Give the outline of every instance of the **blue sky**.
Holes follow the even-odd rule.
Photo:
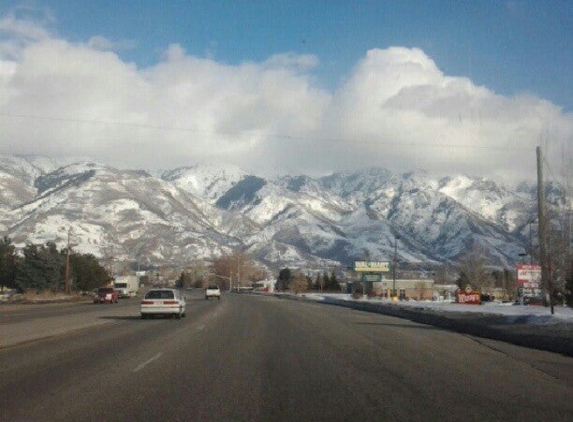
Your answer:
[[[352,67],[369,49],[401,46],[422,48],[448,75],[469,76],[477,85],[484,85],[499,93],[508,95],[527,92],[543,97],[570,111],[573,105],[573,2],[565,0],[543,1],[458,1],[275,1],[132,1],[126,2],[89,0],[39,3],[52,9],[56,19],[55,26],[64,37],[71,40],[84,40],[98,34],[113,40],[134,42],[133,48],[121,52],[122,57],[144,67],[155,63],[163,49],[171,43],[181,44],[189,54],[212,57],[219,61],[236,64],[246,61],[262,61],[274,54],[289,52],[318,55],[320,65],[315,72],[318,82],[333,90],[350,71]]]
[[[487,173],[494,167],[498,173],[531,173],[518,162],[532,158],[515,153],[510,170],[506,160],[498,160],[501,151],[531,150],[540,143],[555,157],[569,157],[573,136],[573,1],[487,1],[204,1],[25,1],[0,1],[0,94],[5,91],[8,99],[0,104],[8,135],[0,136],[0,153],[24,153],[38,149],[25,118],[75,122],[74,152],[113,162],[102,139],[113,138],[117,145],[125,145],[125,155],[114,151],[117,160],[131,166],[149,166],[159,160],[164,167],[195,161],[221,159],[260,169],[288,161],[295,163],[283,171],[340,171],[368,165],[379,165]],[[43,130],[54,142],[40,152],[57,154],[70,148],[69,132],[46,121]],[[157,142],[166,142],[180,160],[153,154]],[[95,136],[93,128],[79,127],[82,121],[117,124],[114,130],[108,125]],[[313,152],[313,161],[296,155],[303,149]],[[133,154],[134,141],[142,152],[140,158]],[[172,129],[184,129],[184,134],[174,134]],[[333,142],[340,148],[333,154]]]

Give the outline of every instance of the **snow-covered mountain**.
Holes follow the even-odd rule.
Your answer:
[[[75,249],[101,256],[109,254],[111,247],[116,258],[159,264],[185,265],[194,259],[209,259],[239,247],[269,267],[285,266],[311,268],[350,263],[356,258],[391,259],[395,245],[401,262],[422,264],[454,261],[470,247],[477,244],[486,248],[499,266],[514,263],[527,244],[528,224],[535,212],[535,188],[524,184],[512,189],[488,180],[461,175],[437,179],[423,172],[411,172],[399,175],[380,169],[370,169],[349,174],[335,174],[320,179],[301,175],[265,178],[228,165],[193,166],[171,170],[157,178],[144,171],[119,170],[87,161],[70,162],[24,157],[0,156],[0,233],[12,238],[16,246],[55,240],[61,248],[66,244],[70,228]],[[556,203],[562,199],[559,189],[554,187],[550,198]]]

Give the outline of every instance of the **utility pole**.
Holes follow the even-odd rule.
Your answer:
[[[239,292],[241,285],[240,266],[240,260],[241,258],[239,253],[237,256],[237,289]]]
[[[71,238],[72,230],[71,226],[68,232],[67,244],[66,259],[65,281],[65,291],[66,295],[69,295],[71,290],[70,287],[69,275],[70,271],[70,265],[71,243]]]
[[[113,263],[114,259],[113,244],[110,248],[110,264],[109,262],[110,269],[110,273],[111,281],[113,282],[114,277],[113,274]]]
[[[532,232],[532,224],[536,221],[533,219],[532,218],[529,222],[529,264],[530,266],[533,265],[533,251]]]
[[[392,295],[393,297],[397,297],[396,284],[396,268],[398,260],[397,259],[397,242],[400,238],[399,236],[395,236],[394,249],[394,254],[392,266],[393,280],[393,288]]]
[[[554,313],[553,299],[552,290],[551,271],[549,262],[548,249],[547,224],[546,201],[544,181],[543,174],[542,155],[540,147],[536,147],[537,163],[537,185],[538,207],[538,229],[540,253],[541,275],[544,291],[548,297],[552,316]]]

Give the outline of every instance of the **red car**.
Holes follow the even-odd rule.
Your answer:
[[[103,287],[98,289],[98,291],[94,297],[94,303],[119,303],[119,292],[115,290],[111,287]]]

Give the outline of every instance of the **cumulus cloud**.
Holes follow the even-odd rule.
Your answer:
[[[88,40],[87,45],[91,48],[98,50],[107,51],[105,50],[114,51],[119,51],[130,50],[136,47],[137,45],[136,41],[130,40],[112,41],[105,37],[101,36],[93,36]]]
[[[0,19],[0,33],[12,49],[0,49],[0,153],[87,156],[118,167],[163,168],[216,160],[231,162],[253,171],[324,173],[379,165],[398,172],[421,168],[441,173],[460,172],[510,177],[529,177],[535,172],[534,147],[542,142],[549,146],[550,159],[571,155],[573,118],[546,100],[528,96],[503,97],[464,78],[444,75],[435,62],[420,49],[397,47],[367,51],[343,84],[331,93],[314,84],[313,69],[320,65],[317,56],[289,53],[274,55],[260,63],[248,62],[232,65],[190,55],[178,44],[168,46],[158,63],[147,68],[139,68],[119,58],[117,44],[97,35],[83,43],[72,43],[15,18],[8,16]]]
[[[357,160],[372,161],[373,156],[395,165],[396,169],[425,167],[431,170],[464,171],[471,173],[493,173],[510,176],[522,176],[535,172],[534,149],[547,134],[552,138],[550,152],[554,153],[565,146],[571,156],[571,142],[573,135],[573,116],[563,114],[559,108],[539,98],[520,96],[509,98],[498,95],[484,87],[475,86],[468,78],[446,76],[422,50],[396,47],[383,50],[371,50],[357,65],[350,79],[334,96],[329,113],[334,118],[329,127],[334,129],[330,136],[341,134],[343,139],[352,140]]]

